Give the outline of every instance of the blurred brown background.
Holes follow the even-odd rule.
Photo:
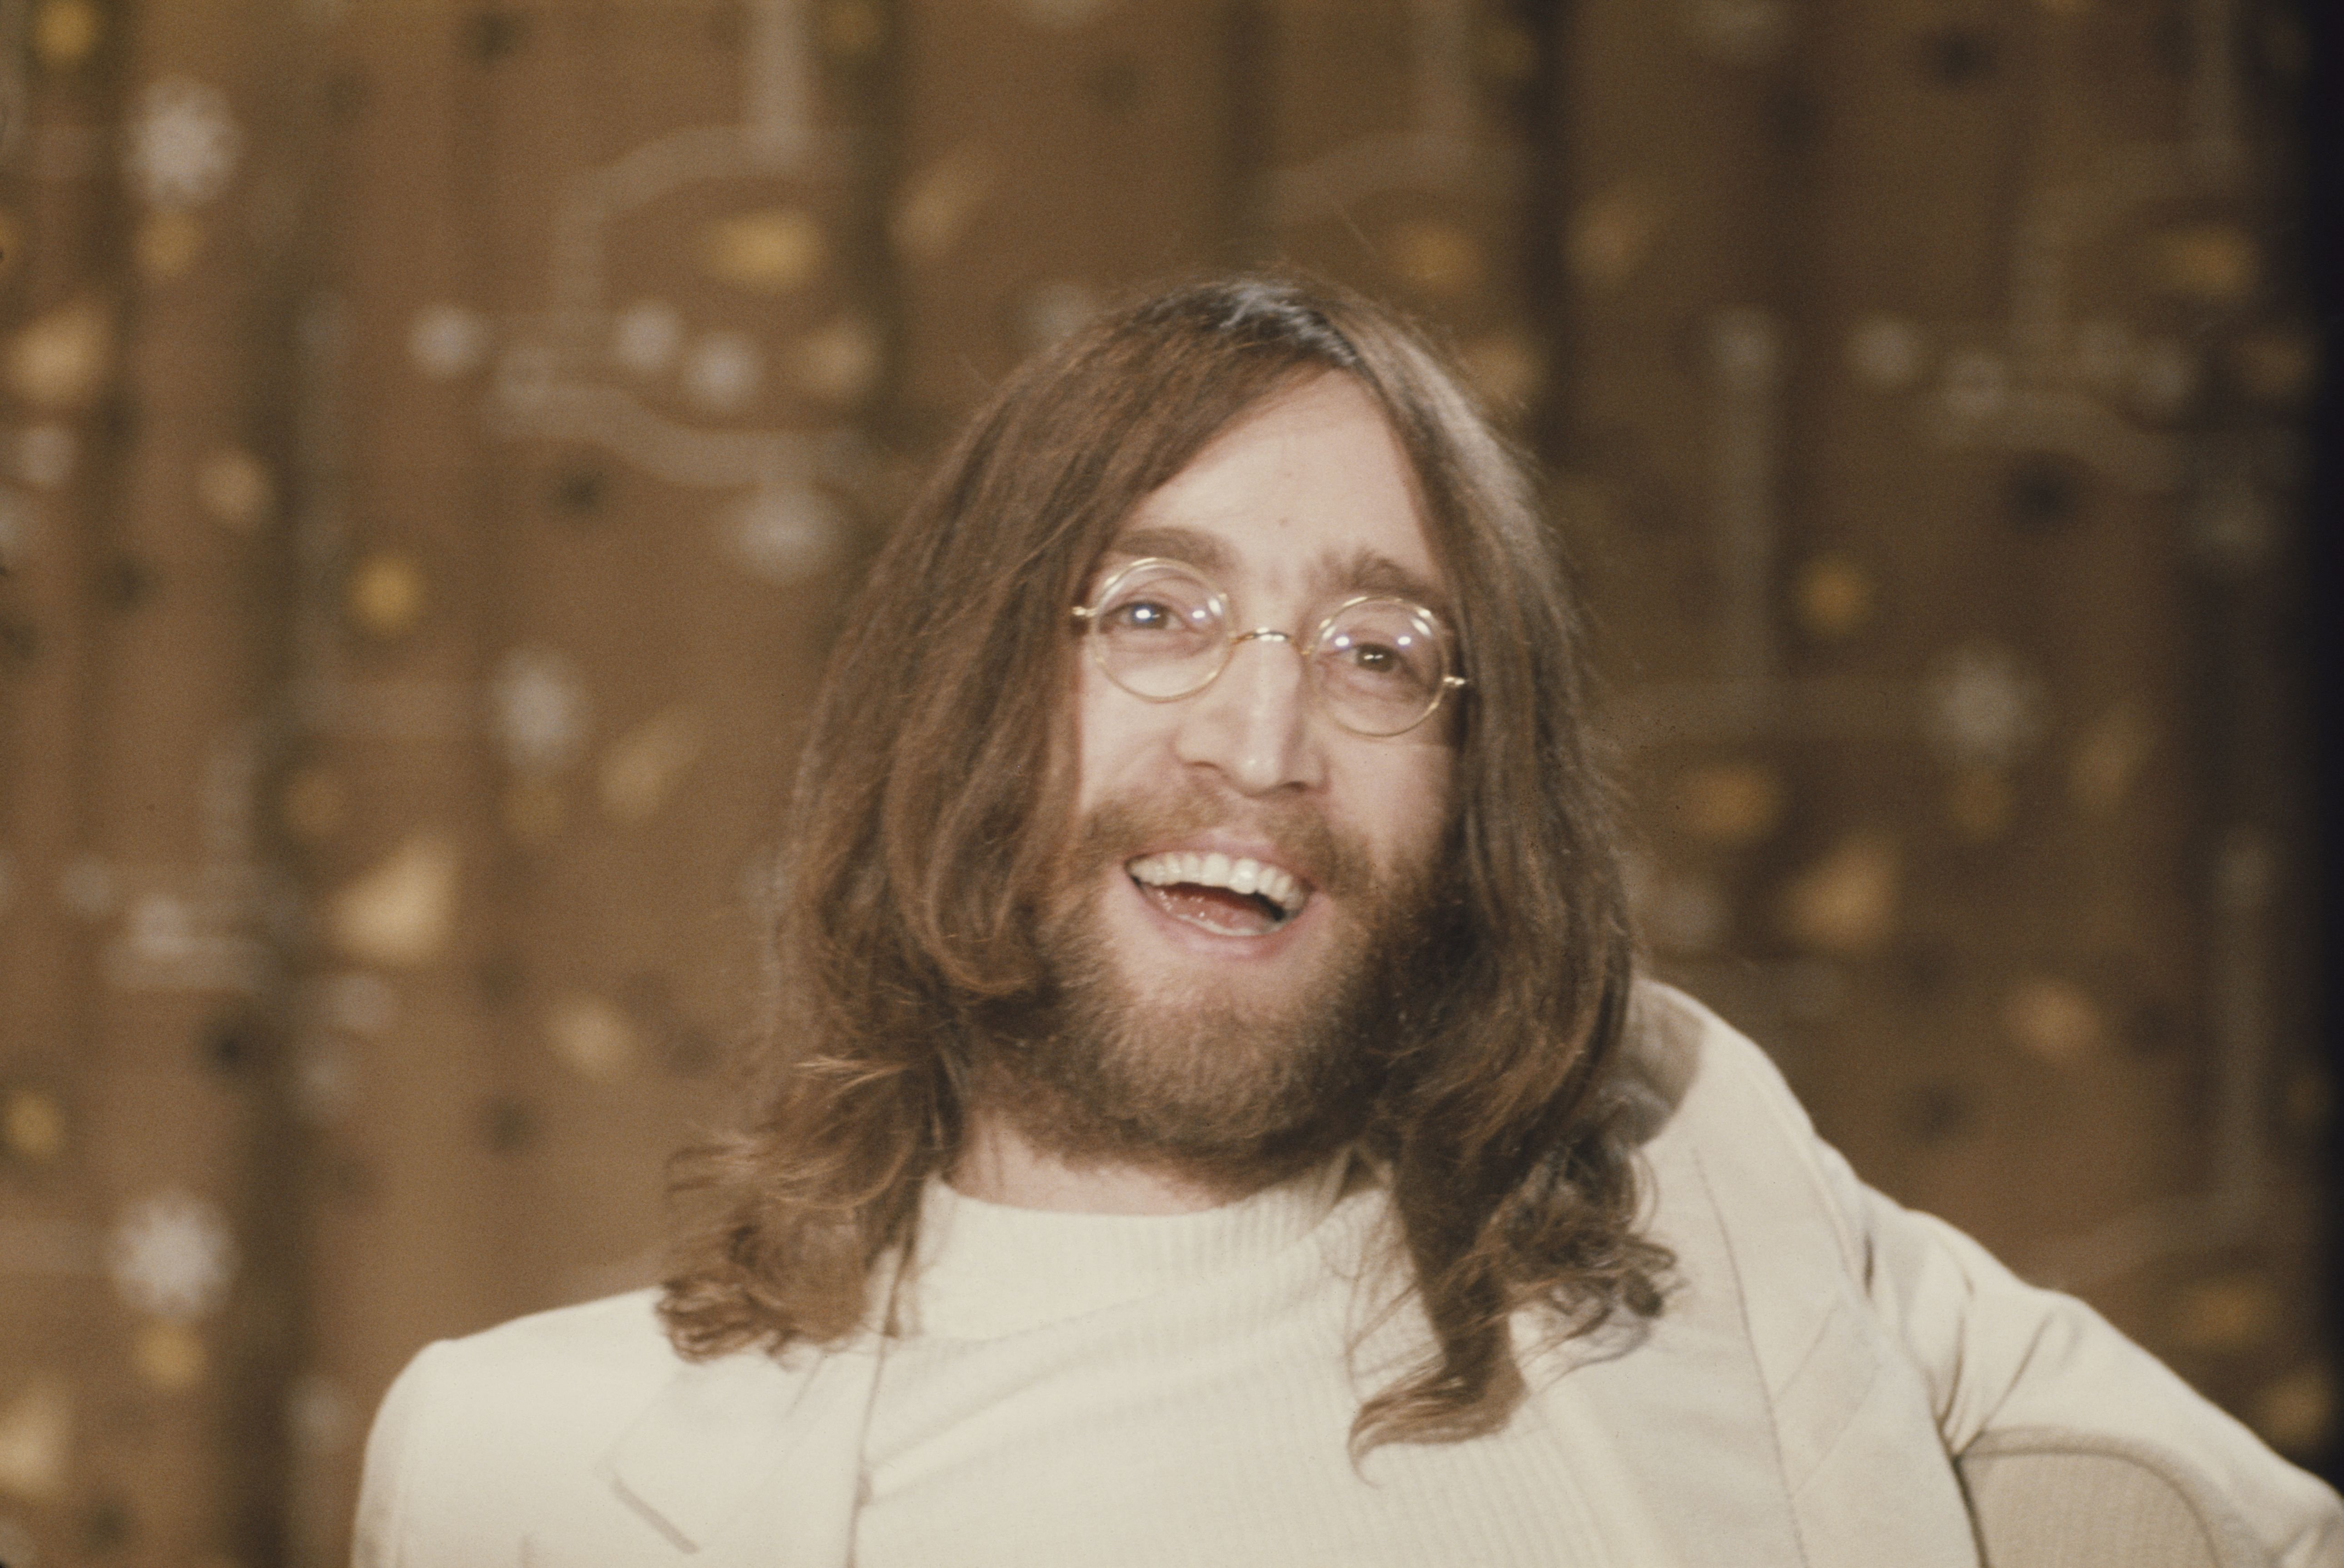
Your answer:
[[[1212,265],[1299,264],[1422,312],[1547,465],[1599,612],[1652,960],[1762,1038],[1863,1173],[1973,1230],[2028,1275],[2075,1287],[2285,1451],[2322,1453],[2336,1403],[2319,1270],[2329,1079],[2313,1042],[2300,667],[2291,660],[2316,343],[2297,244],[2304,22],[2273,0],[10,0],[0,7],[0,1563],[323,1565],[341,1558],[364,1427],[386,1381],[423,1341],[652,1278],[663,1155],[715,1109],[709,1069],[754,997],[763,860],[810,689],[857,573],[946,430],[1009,365],[1129,286]]]

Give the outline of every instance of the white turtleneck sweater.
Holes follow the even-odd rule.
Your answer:
[[[1344,1161],[1224,1209],[1165,1218],[1017,1209],[968,1199],[937,1180],[924,1193],[916,1253],[897,1300],[905,1335],[888,1343],[867,1428],[853,1560],[857,1568],[1053,1568],[1059,1564],[1423,1565],[1662,1563],[1639,1491],[1600,1430],[1571,1418],[1571,1401],[1534,1396],[1500,1433],[1460,1443],[1381,1445],[1355,1466],[1348,1444],[1359,1403],[1431,1343],[1411,1302],[1353,1352],[1359,1324],[1389,1290],[1354,1288],[1379,1255],[1385,1194]]]

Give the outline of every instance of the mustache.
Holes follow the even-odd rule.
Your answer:
[[[1330,823],[1314,804],[1296,800],[1248,802],[1217,794],[1191,782],[1168,797],[1116,797],[1103,801],[1086,812],[1059,868],[1062,883],[1086,884],[1109,865],[1119,865],[1167,840],[1223,829],[1272,845],[1277,861],[1322,892],[1339,899],[1361,897],[1373,891],[1379,877],[1364,836]]]

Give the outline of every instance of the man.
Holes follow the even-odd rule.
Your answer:
[[[1388,315],[1345,295],[1242,280],[1176,291],[1091,328],[1015,377],[974,420],[887,547],[834,653],[793,801],[774,1035],[751,1063],[741,1132],[698,1157],[703,1213],[662,1290],[552,1312],[423,1352],[391,1391],[370,1443],[358,1544],[362,1564],[1976,1563],[1981,1547],[1960,1471],[2033,1444],[2153,1478],[2114,1522],[2292,1564],[2344,1562],[2344,1510],[2076,1301],[2023,1286],[1963,1236],[1866,1190],[1814,1133],[1761,1054],[1685,997],[1634,985],[1613,843],[1581,720],[1579,625],[1525,476],[1433,355]]]

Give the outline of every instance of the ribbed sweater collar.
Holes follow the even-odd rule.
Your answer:
[[[1230,1274],[1269,1260],[1307,1238],[1332,1210],[1350,1162],[1348,1156],[1228,1206],[1167,1217],[1075,1213],[1015,1208],[968,1198],[937,1177],[924,1190],[914,1267],[901,1286],[904,1327],[917,1336],[974,1340],[999,1338]]]

